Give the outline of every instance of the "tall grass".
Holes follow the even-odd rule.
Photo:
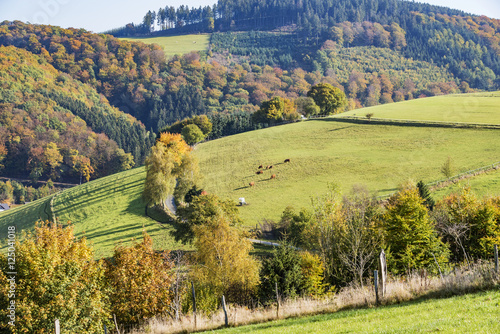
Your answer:
[[[493,264],[489,262],[475,263],[471,268],[465,267],[456,268],[442,278],[428,275],[424,272],[415,272],[403,278],[399,277],[390,279],[387,284],[386,295],[380,298],[380,305],[384,306],[424,298],[442,298],[494,288],[500,284],[500,278],[493,270]],[[376,306],[376,299],[373,284],[368,284],[364,287],[354,285],[343,288],[337,293],[321,299],[303,298],[283,301],[280,305],[278,315],[276,306],[252,308],[230,305],[228,307],[228,318],[230,327],[240,326],[271,321],[279,318],[283,319],[295,317],[337,312],[343,310],[361,308],[371,308]],[[222,310],[213,314],[198,314],[195,328],[193,316],[189,315],[184,315],[177,321],[167,318],[156,318],[136,329],[129,332],[132,334],[150,333],[155,334],[180,333],[217,329],[224,327],[224,314]]]

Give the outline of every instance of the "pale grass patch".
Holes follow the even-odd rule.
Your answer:
[[[500,282],[499,277],[492,271],[493,265],[490,261],[474,264],[471,268],[463,267],[455,269],[446,275],[442,279],[438,276],[429,276],[422,272],[416,272],[402,278],[393,278],[388,281],[385,296],[380,295],[380,302],[383,306],[412,300],[422,297],[426,298],[451,296],[496,287]],[[343,288],[337,293],[321,299],[307,298],[299,298],[285,301],[280,304],[278,316],[276,305],[251,309],[239,306],[227,305],[229,326],[233,327],[294,317],[336,312],[340,310],[376,306],[376,299],[372,280],[363,287],[353,285]],[[224,327],[224,312],[220,310],[210,315],[204,314],[198,314],[196,328],[194,324],[194,319],[192,315],[184,315],[177,321],[167,318],[158,318],[152,319],[145,325],[129,333],[138,334],[148,333],[152,334],[183,333],[215,329]]]

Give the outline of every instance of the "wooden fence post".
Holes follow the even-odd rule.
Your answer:
[[[222,307],[224,312],[225,320],[225,326],[228,327],[228,316],[226,306],[225,300],[225,296],[223,294],[222,297]]]
[[[494,245],[494,254],[495,268],[495,272],[498,276],[499,272],[499,264],[498,249],[498,245]]]
[[[276,318],[279,319],[279,313],[280,303],[278,289],[278,285],[276,281],[275,283],[275,287],[277,303]]]
[[[384,251],[382,248],[379,258],[380,269],[381,275],[381,287],[382,297],[386,297],[386,292],[387,272],[387,267],[386,256]]]
[[[116,318],[116,316],[117,315],[113,314],[114,322],[117,333],[120,334],[120,330],[119,330]]]
[[[196,297],[195,293],[194,284],[195,283],[191,282],[192,293],[193,307],[194,323],[194,327],[196,330],[197,326],[196,311]]]
[[[55,319],[55,334],[60,334],[60,326],[59,319]]]
[[[374,270],[374,283],[376,299],[376,305],[379,305],[379,299],[378,282],[378,270]]]
[[[434,259],[439,271],[441,279],[441,281],[445,281],[444,280],[440,266],[434,254],[432,253]]]

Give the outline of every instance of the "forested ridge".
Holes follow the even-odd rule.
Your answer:
[[[0,135],[0,161],[3,175],[23,177],[29,177],[35,180],[40,178],[56,180],[61,179],[77,181],[81,177],[85,180],[107,175],[130,168],[134,164],[133,156],[119,147],[116,142],[104,134],[106,127],[112,126],[119,130],[114,138],[125,146],[131,144],[144,154],[147,148],[145,141],[148,137],[134,138],[133,135],[145,136],[145,129],[131,117],[120,112],[111,106],[91,88],[71,79],[68,75],[59,72],[40,58],[26,51],[12,47],[0,47],[0,116],[1,120]],[[100,132],[97,133],[87,126],[90,122]],[[78,104],[79,108],[68,108],[72,104]],[[129,143],[124,142],[129,135]],[[84,110],[93,111],[86,114]]]
[[[140,29],[132,29],[133,24],[111,32],[117,35],[151,32],[158,34],[178,32],[235,31],[267,31],[286,26],[291,27],[295,40],[290,42],[295,47],[300,45],[318,49],[327,40],[332,40],[343,46],[373,45],[380,47],[389,46],[398,50],[406,57],[435,63],[448,68],[459,80],[464,81],[473,87],[483,89],[499,88],[498,76],[500,72],[500,21],[483,16],[472,16],[458,10],[410,1],[392,0],[285,0],[269,2],[258,0],[220,0],[211,8],[167,7],[146,13]],[[302,59],[298,57],[288,57],[290,44],[284,44],[285,51],[281,56],[281,66]],[[406,37],[406,41],[397,44],[392,37],[396,29],[400,42],[402,37]],[[312,62],[307,62],[300,64],[307,70],[314,70]],[[360,34],[358,32],[371,25],[370,31]],[[206,23],[213,21],[212,25]]]

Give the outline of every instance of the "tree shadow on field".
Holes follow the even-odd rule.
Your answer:
[[[329,132],[331,132],[343,130],[355,127],[353,126],[347,126],[343,127],[334,129],[330,129]]]

